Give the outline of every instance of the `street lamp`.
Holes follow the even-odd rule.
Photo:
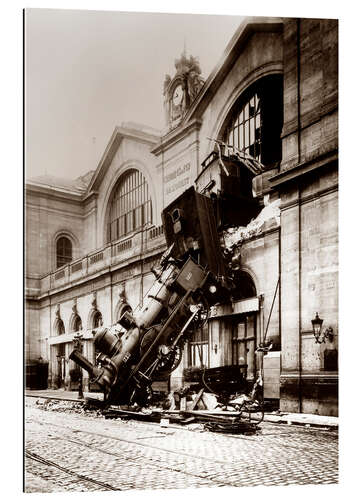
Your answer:
[[[314,320],[311,320],[313,331],[313,332],[316,342],[320,344],[325,343],[325,338],[328,338],[331,343],[334,335],[333,331],[333,327],[328,327],[322,334],[322,325],[323,321],[324,320],[319,317],[317,311]]]
[[[77,332],[74,336],[73,338],[74,348],[80,352],[81,354],[83,351],[83,337],[81,333]],[[84,399],[83,390],[83,375],[82,368],[79,368],[80,372],[79,380],[78,395],[78,399]]]

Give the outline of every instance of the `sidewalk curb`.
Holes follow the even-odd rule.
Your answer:
[[[292,415],[287,414],[281,415],[273,415],[265,414],[264,421],[272,423],[282,424],[287,425],[292,425],[307,426],[316,428],[320,428],[322,427],[326,428],[339,429],[339,423],[337,417],[329,417],[321,416],[321,420],[315,415],[301,414],[301,417],[297,417]]]

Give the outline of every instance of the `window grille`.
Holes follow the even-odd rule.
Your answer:
[[[263,78],[254,84],[238,98],[226,123],[222,136],[222,140],[227,144],[236,148],[242,152],[255,158],[265,165],[269,166],[281,161],[281,135],[283,120],[283,94],[282,79],[281,75],[272,75]],[[223,153],[227,155],[233,150],[227,150]]]
[[[152,221],[152,204],[149,196],[148,185],[142,173],[136,170],[130,170],[121,180],[114,192],[111,203],[110,210],[108,228],[108,241],[114,241],[132,232],[141,228],[147,223]]]
[[[201,330],[200,328],[194,332],[189,343],[189,362],[190,366],[194,366],[199,367],[204,366],[208,367],[208,323],[206,323]]]
[[[233,326],[232,337],[232,365],[238,365],[245,368],[246,375],[247,379],[251,380],[254,379],[255,369],[255,359],[256,337],[256,313],[251,313],[246,315],[242,315]]]
[[[228,125],[224,141],[225,142],[243,152],[261,161],[261,141],[262,137],[261,133],[262,129],[261,110],[261,100],[256,92],[249,100],[239,107],[238,112],[234,114]]]

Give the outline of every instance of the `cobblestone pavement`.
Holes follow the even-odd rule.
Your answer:
[[[35,404],[36,399],[27,398],[25,412],[25,492],[93,491],[143,489],[169,489],[234,486],[334,484],[338,482],[338,431],[263,423],[258,434],[251,436],[216,434],[208,431],[200,432],[174,426],[164,428],[159,425],[134,421],[106,420],[102,417],[43,410]]]

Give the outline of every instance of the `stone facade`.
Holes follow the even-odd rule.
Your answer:
[[[149,269],[166,248],[161,222],[161,211],[198,179],[205,158],[216,148],[214,140],[221,140],[236,104],[248,90],[264,79],[274,78],[282,92],[282,109],[270,110],[282,114],[283,122],[280,137],[282,160],[263,167],[253,180],[254,195],[262,207],[273,200],[281,199],[280,223],[265,226],[261,232],[246,239],[240,247],[240,268],[253,284],[256,295],[218,305],[208,322],[208,366],[231,365],[236,347],[239,359],[248,361],[248,372],[254,374],[260,367],[247,343],[242,343],[239,336],[244,324],[247,331],[254,324],[254,347],[263,341],[273,342],[273,351],[264,357],[265,398],[279,399],[281,410],[337,415],[338,291],[338,182],[337,158],[338,136],[337,112],[338,98],[337,64],[338,54],[338,24],[336,20],[257,18],[248,19],[241,25],[228,45],[220,63],[206,81],[196,97],[168,127],[164,136],[131,123],[115,129],[96,171],[87,178],[86,184],[28,181],[26,186],[26,357],[30,361],[41,357],[49,362],[49,381],[54,387],[59,380],[68,385],[71,366],[68,356],[74,332],[70,331],[74,304],[82,321],[85,340],[84,354],[93,359],[92,329],[95,311],[100,311],[104,325],[114,324],[125,305],[136,308],[155,279]],[[147,182],[152,206],[152,221],[144,227],[113,242],[107,242],[107,221],[113,191],[118,182],[131,168],[141,172]],[[71,240],[73,247],[73,260],[62,268],[55,270],[56,239],[63,234]],[[321,344],[316,343],[310,323],[317,311],[324,320],[323,328],[333,327],[333,338]],[[190,346],[187,346],[180,367],[172,374],[171,387],[179,387],[183,382],[183,368],[191,363]],[[171,109],[170,99],[176,83],[166,85],[165,107]],[[58,317],[64,322],[65,334],[57,335],[56,328]]]

